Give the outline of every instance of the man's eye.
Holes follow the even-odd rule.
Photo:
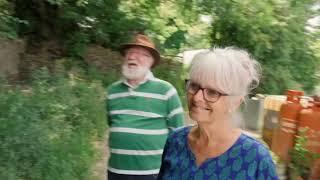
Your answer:
[[[151,57],[149,54],[145,53],[141,53],[142,55],[147,57]]]

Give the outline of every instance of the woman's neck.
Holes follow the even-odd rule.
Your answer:
[[[204,143],[210,146],[215,144],[219,144],[219,142],[223,142],[226,140],[234,138],[235,134],[233,133],[238,132],[238,129],[233,126],[232,127],[231,121],[230,119],[226,119],[224,120],[220,120],[218,123],[217,121],[210,123],[198,123],[198,125],[195,129],[194,133],[195,137],[199,140],[199,143]]]
[[[231,121],[221,121],[223,122],[218,122],[214,124],[199,124],[195,127],[191,129],[191,131],[188,136],[188,142],[191,149],[196,158],[196,162],[199,167],[206,159],[219,156],[227,151],[236,141],[241,134],[240,130],[226,123]]]

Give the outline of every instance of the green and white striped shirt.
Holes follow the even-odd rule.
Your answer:
[[[161,163],[161,158],[164,146],[169,130],[182,126],[184,118],[183,111],[179,97],[175,88],[170,83],[153,77],[151,71],[147,76],[145,81],[134,88],[124,81],[119,81],[114,83],[108,87],[107,105],[108,117],[108,122],[110,126],[109,144],[111,157],[110,155],[108,171],[120,174],[141,175],[158,174]]]

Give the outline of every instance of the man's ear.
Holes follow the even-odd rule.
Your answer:
[[[153,68],[155,63],[155,59],[152,57],[150,58],[151,60],[152,61],[150,66],[149,69],[152,69]]]

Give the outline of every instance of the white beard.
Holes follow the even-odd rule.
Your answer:
[[[127,79],[131,80],[135,80],[140,79],[146,76],[149,71],[149,68],[142,66],[137,66],[133,68],[129,68],[127,64],[123,64],[122,67],[122,75]]]

